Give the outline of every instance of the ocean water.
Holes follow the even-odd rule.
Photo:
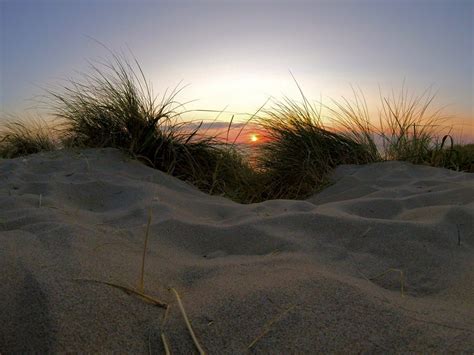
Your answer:
[[[239,151],[245,156],[246,156],[252,166],[255,167],[257,162],[257,157],[259,153],[259,145],[254,143],[253,144],[245,143],[236,143],[236,146]]]

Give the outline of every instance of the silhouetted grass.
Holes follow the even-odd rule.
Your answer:
[[[263,171],[266,182],[264,194],[265,198],[298,198],[307,197],[328,183],[328,175],[337,166],[343,164],[364,164],[376,161],[379,157],[371,148],[362,141],[358,141],[350,134],[338,133],[325,128],[321,115],[321,110],[311,104],[301,92],[303,102],[299,103],[288,98],[275,102],[273,107],[265,111],[263,116],[258,118],[258,122],[266,132],[268,141],[262,144],[258,161],[259,166]]]
[[[455,157],[451,160],[453,168],[456,170],[464,171],[474,173],[474,144],[467,144],[463,145],[457,144],[459,145],[454,145],[453,150],[458,153],[455,153]]]
[[[443,114],[442,108],[433,107],[435,96],[428,91],[418,96],[410,95],[403,87],[398,94],[385,95],[380,94],[381,109],[379,111],[379,120],[378,125],[373,123],[370,119],[367,105],[363,93],[355,91],[353,101],[343,98],[339,101],[332,100],[336,108],[328,108],[334,121],[353,136],[355,140],[369,146],[373,152],[377,148],[376,139],[380,144],[380,156],[385,160],[395,160],[446,168],[463,171],[472,171],[472,153],[469,148],[454,144],[453,138],[450,134],[451,128],[446,124],[450,117]]]
[[[349,137],[366,148],[370,154],[373,160],[381,160],[382,156],[377,146],[376,139],[378,131],[373,125],[370,119],[369,109],[362,91],[356,91],[353,87],[353,100],[349,100],[343,96],[340,101],[332,100],[334,107],[324,105],[324,108],[328,110],[329,116],[333,122],[335,122],[344,135]]]
[[[204,191],[215,194],[225,194],[238,195],[238,186],[243,185],[242,175],[251,168],[233,146],[221,143],[216,138],[203,135],[200,131],[200,126],[193,128],[181,119],[181,114],[184,109],[183,105],[175,101],[180,89],[175,89],[158,100],[145,78],[143,71],[136,60],[132,63],[123,56],[112,54],[112,60],[98,65],[91,64],[91,72],[83,75],[79,81],[70,80],[69,84],[59,90],[48,92],[53,99],[54,115],[64,122],[63,131],[64,141],[67,146],[82,147],[111,147],[120,149],[151,166],[194,184]]]
[[[272,108],[266,111],[263,117],[258,118],[258,122],[267,133],[268,141],[261,146],[258,163],[263,173],[261,178],[265,181],[261,199],[276,198],[302,198],[310,195],[327,184],[329,174],[339,164],[364,164],[381,160],[397,160],[463,171],[473,171],[474,160],[472,147],[455,145],[449,133],[451,128],[445,124],[448,119],[439,108],[433,108],[434,95],[427,91],[418,96],[409,96],[408,91],[402,88],[397,96],[393,93],[389,96],[380,95],[381,106],[378,125],[371,120],[367,103],[362,92],[353,89],[353,99],[333,100],[333,107],[311,104],[298,86],[303,101],[299,102],[288,98],[276,102]],[[323,124],[322,109],[327,109],[329,116],[324,118],[333,123],[329,129]]]
[[[453,140],[451,136],[445,136],[439,145],[438,143],[429,153],[431,157],[429,163],[433,166],[446,168],[459,171],[474,173],[474,144],[465,144],[467,145],[454,144]],[[450,146],[445,145],[449,138]]]
[[[80,147],[110,147],[117,148],[150,166],[192,183],[204,192],[225,196],[239,202],[248,203],[278,198],[294,199],[307,197],[325,186],[333,169],[340,164],[364,164],[382,160],[400,160],[464,171],[474,172],[474,145],[456,146],[445,123],[448,118],[438,109],[432,109],[434,97],[428,91],[419,96],[409,96],[404,87],[397,96],[393,93],[389,96],[380,95],[381,105],[378,124],[374,123],[362,92],[354,90],[354,99],[333,100],[333,107],[311,104],[300,89],[301,102],[288,98],[273,102],[273,106],[262,111],[254,120],[266,134],[266,138],[261,145],[255,162],[250,163],[249,158],[238,149],[236,145],[221,141],[215,136],[208,136],[201,126],[184,122],[181,116],[186,109],[176,99],[181,90],[177,88],[157,99],[137,61],[128,61],[126,57],[111,53],[111,60],[91,66],[91,70],[57,90],[49,91],[53,113],[62,123],[52,131],[42,120],[26,124],[20,121],[6,123],[0,133],[0,157],[10,158],[59,148]],[[328,117],[322,118],[322,108],[328,111]],[[331,125],[323,124],[328,118]]]
[[[48,151],[56,149],[56,143],[53,137],[52,129],[43,120],[32,120],[27,122],[18,120],[17,122],[12,120],[5,123],[0,128],[0,157],[6,158],[10,158],[37,153],[43,151]]]
[[[450,128],[446,126],[446,122],[449,117],[443,115],[441,108],[433,108],[433,102],[436,97],[428,92],[418,96],[408,96],[408,92],[403,87],[398,96],[380,96],[382,109],[380,119],[380,134],[383,139],[385,159],[390,160],[399,160],[408,161],[417,164],[431,164],[430,151],[436,147],[437,141],[443,133],[449,134]]]

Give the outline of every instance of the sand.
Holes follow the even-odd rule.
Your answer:
[[[252,352],[267,353],[453,351],[474,352],[474,175],[400,162],[386,162],[363,166],[340,166],[334,174],[334,184],[306,201],[278,200],[249,205],[241,205],[220,197],[209,196],[181,181],[129,159],[115,149],[43,153],[0,162],[0,352],[118,351],[163,353],[162,332],[168,338],[172,354],[197,352],[170,287],[177,290],[199,341],[206,352],[219,354]],[[138,287],[145,233],[150,208],[152,212],[145,266],[145,293],[171,305],[163,324],[164,309],[109,285],[83,280],[88,279],[110,282],[134,288]]]

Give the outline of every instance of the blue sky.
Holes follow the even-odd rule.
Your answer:
[[[30,98],[41,93],[40,87],[51,85],[66,77],[75,77],[75,71],[87,70],[87,60],[102,57],[107,53],[89,37],[93,37],[115,50],[132,49],[158,94],[179,83],[189,84],[182,96],[182,101],[195,100],[191,108],[220,109],[227,105],[230,111],[252,111],[262,104],[268,96],[297,95],[289,70],[293,73],[309,98],[348,96],[351,84],[361,86],[369,100],[378,93],[378,87],[399,89],[404,79],[409,90],[420,92],[431,84],[438,92],[438,102],[469,123],[473,116],[473,0],[419,1],[415,0],[341,1],[200,1],[44,0],[1,0],[1,107],[3,112],[18,111],[31,105]]]

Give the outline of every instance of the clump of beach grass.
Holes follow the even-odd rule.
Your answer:
[[[177,88],[163,95],[161,99],[154,95],[151,85],[147,80],[137,60],[129,61],[126,56],[112,53],[111,58],[103,63],[91,64],[90,72],[81,74],[79,80],[72,80],[58,90],[49,90],[49,96],[52,100],[54,116],[63,122],[62,129],[65,145],[75,147],[110,147],[117,148],[153,167],[192,183],[204,191],[215,194],[225,194],[236,190],[236,186],[242,184],[243,173],[249,171],[248,164],[232,145],[222,143],[215,137],[206,135],[201,132],[201,125],[196,126],[184,121],[181,116],[186,108],[175,99],[182,89]]]
[[[474,173],[474,144],[455,144],[452,149],[455,153],[453,158],[451,158],[451,162],[452,166],[455,170],[458,170],[467,172]]]
[[[386,160],[396,160],[462,171],[474,172],[474,145],[456,145],[450,133],[452,128],[447,123],[451,117],[444,114],[444,108],[436,107],[434,94],[428,89],[420,95],[410,94],[403,84],[397,95],[393,89],[390,95],[380,94],[380,105],[377,123],[371,114],[362,90],[352,88],[353,97],[349,99],[332,100],[332,106],[309,102],[295,79],[301,95],[301,102],[285,97],[281,100],[274,101],[272,108],[263,111],[264,115],[257,118],[257,122],[266,133],[267,141],[261,145],[258,166],[261,170],[260,200],[279,198],[299,199],[307,197],[327,185],[330,172],[339,164],[363,164]]]
[[[474,161],[473,149],[466,145],[455,144],[453,138],[450,134],[452,127],[447,124],[451,117],[444,114],[444,108],[435,106],[435,95],[429,89],[418,95],[410,94],[403,85],[397,94],[393,91],[389,94],[384,94],[380,91],[380,104],[378,122],[371,121],[366,101],[362,90],[353,90],[353,98],[350,100],[343,97],[339,100],[333,100],[333,107],[327,107],[331,118],[336,124],[351,135],[355,140],[368,147],[383,160],[390,160],[407,161],[413,163],[447,168],[460,171],[473,171]]]
[[[433,104],[436,96],[428,90],[420,95],[409,95],[408,91],[402,88],[397,96],[392,91],[392,95],[380,95],[381,106],[380,119],[380,134],[382,138],[384,154],[386,160],[399,160],[408,161],[417,164],[431,164],[431,151],[438,146],[437,141],[440,137],[449,135],[451,128],[446,126],[446,122],[450,117],[443,114],[443,108],[435,108]]]
[[[372,157],[374,161],[381,160],[382,157],[376,143],[376,138],[379,131],[373,124],[370,118],[368,105],[364,95],[360,88],[357,90],[352,86],[353,98],[349,99],[343,96],[340,101],[332,99],[333,106],[324,105],[324,108],[327,109],[329,118],[338,128],[338,130],[358,143],[365,147]]]
[[[53,130],[47,122],[37,119],[26,121],[12,119],[4,123],[0,130],[0,157],[5,158],[13,158],[45,151],[55,150],[57,147],[57,143],[53,134]]]
[[[273,198],[284,198],[291,199],[307,197],[323,187],[329,182],[329,175],[334,168],[341,164],[364,164],[376,161],[378,156],[371,146],[362,141],[356,139],[350,134],[336,132],[326,127],[321,114],[321,106],[310,103],[300,88],[302,101],[298,102],[287,97],[281,100],[274,102],[272,107],[264,111],[264,115],[258,117],[257,121],[265,132],[267,141],[261,145],[258,163],[264,173],[265,189],[263,193],[264,199]]]
[[[474,144],[454,144],[453,138],[449,135],[443,137],[441,143],[437,143],[429,152],[430,159],[429,162],[431,166],[441,167],[459,171],[474,173]]]
[[[442,115],[442,109],[432,109],[435,96],[428,91],[418,96],[410,95],[403,85],[397,96],[393,90],[390,95],[384,95],[380,90],[380,106],[378,110],[378,122],[370,117],[368,106],[364,94],[360,89],[356,90],[352,88],[353,96],[350,100],[343,96],[340,100],[332,100],[333,107],[327,106],[330,118],[341,128],[353,136],[355,140],[366,144],[374,151],[378,151],[382,160],[394,160],[407,161],[417,164],[421,164],[429,162],[433,150],[443,146],[437,143],[442,130],[447,128],[443,124],[449,118]],[[449,127],[446,133],[449,134]]]

